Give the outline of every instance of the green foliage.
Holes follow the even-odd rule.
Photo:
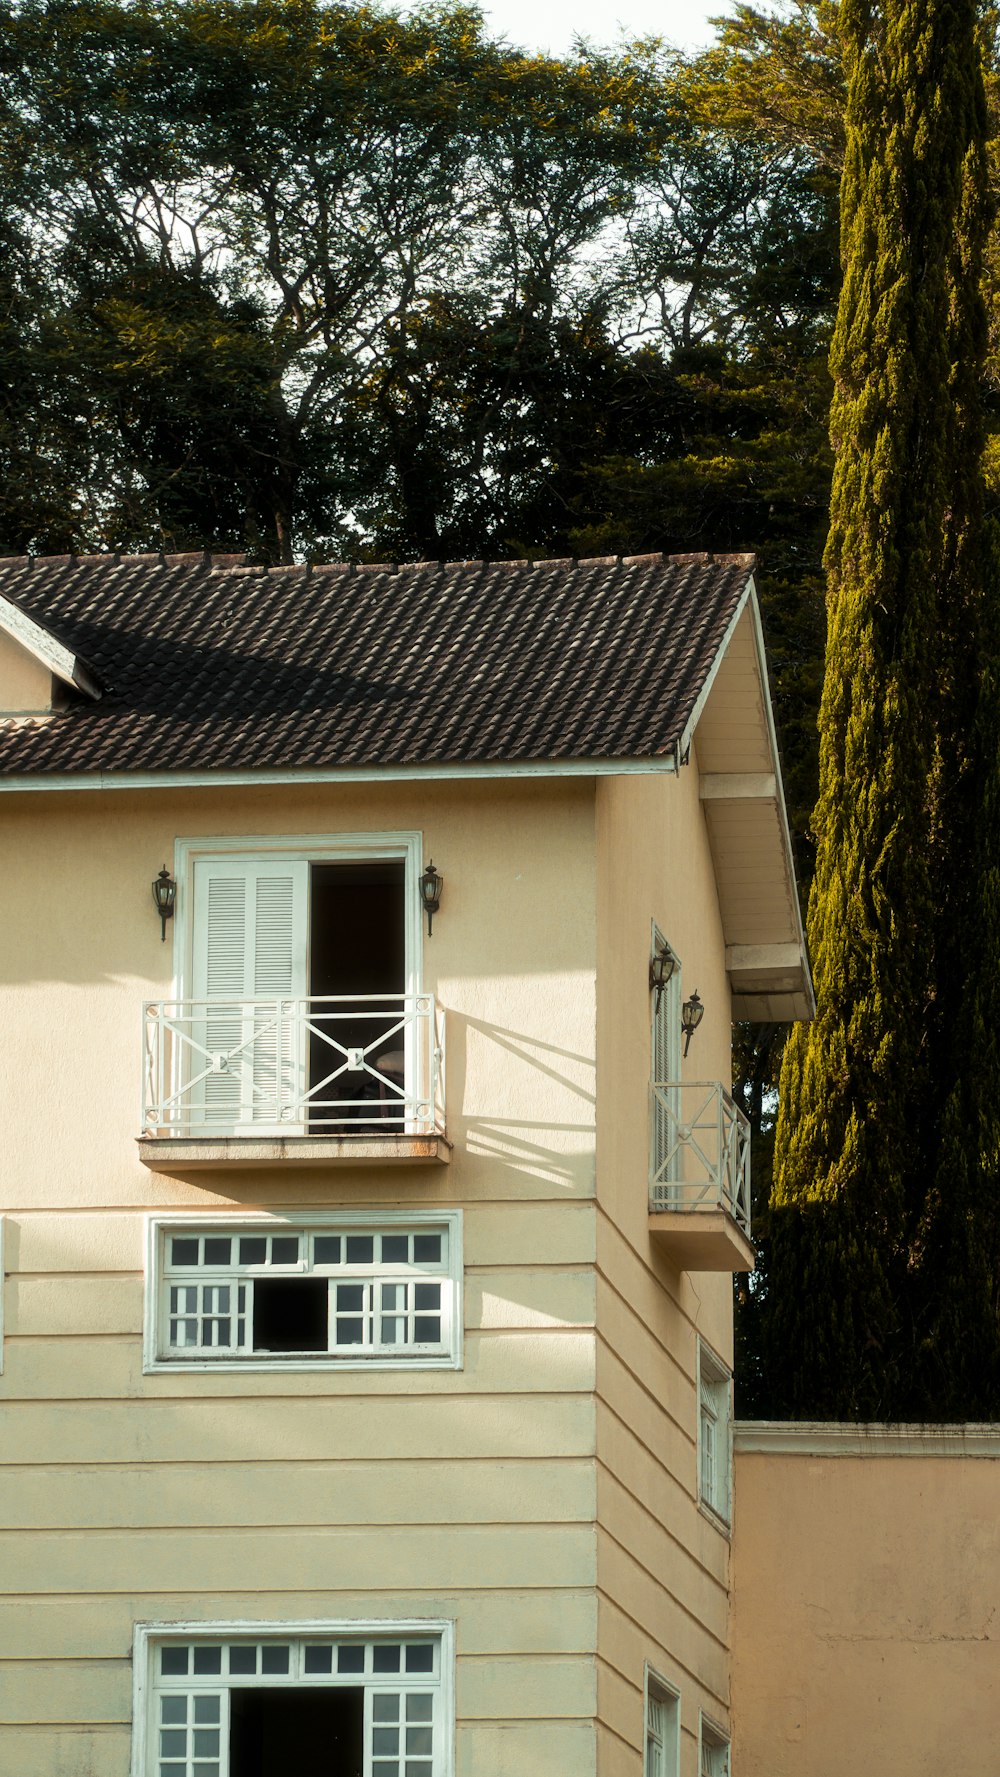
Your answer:
[[[257,0],[154,0],[140,5],[109,0],[84,8],[52,0],[3,7],[5,92],[0,157],[21,171],[15,218],[34,248],[46,319],[73,345],[75,413],[85,418],[91,459],[74,515],[73,535],[92,546],[232,538],[235,525],[265,553],[284,559],[306,538],[335,553],[365,547],[354,513],[381,478],[350,454],[362,420],[390,411],[372,403],[372,384],[395,378],[395,404],[421,383],[398,372],[442,336],[435,317],[461,307],[473,329],[508,333],[507,381],[521,375],[521,335],[565,319],[568,288],[597,235],[628,202],[635,177],[664,136],[648,64],[626,57],[567,65],[505,51],[487,40],[475,12],[434,10],[408,16],[296,0],[278,10]],[[426,546],[430,525],[423,514],[412,542]],[[515,400],[503,392],[499,428]]]
[[[792,1033],[782,1069],[763,1340],[771,1413],[810,1417],[994,1416],[1000,1374],[995,1295],[1000,1269],[995,1208],[998,1086],[992,1043],[998,912],[993,844],[982,832],[982,813],[996,799],[995,570],[983,521],[981,388],[986,348],[982,263],[987,232],[986,111],[973,0],[894,0],[880,9],[846,0],[842,12],[849,84],[841,221],[844,280],[832,353],[835,464],[830,517],[827,664],[820,719],[820,794],[814,819],[818,847],[808,920],[819,1016]],[[963,1267],[973,1279],[974,1330],[965,1319]],[[984,1047],[967,1047],[973,1028]]]

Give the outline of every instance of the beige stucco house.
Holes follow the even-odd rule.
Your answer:
[[[3,1157],[3,1589],[0,1617],[0,1770],[21,1777],[566,1777],[705,1777],[730,1771],[731,1272],[749,1263],[746,1129],[728,1094],[731,1019],[804,1017],[811,1007],[750,559],[652,558],[573,563],[257,570],[232,557],[0,561],[0,1074]]]

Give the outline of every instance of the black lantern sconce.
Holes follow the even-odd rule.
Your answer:
[[[655,1006],[659,1008],[663,992],[676,971],[678,965],[676,957],[668,945],[664,943],[655,950],[651,956],[649,968],[649,987],[656,994]]]
[[[165,942],[167,920],[174,916],[176,897],[176,883],[164,865],[152,883],[152,893],[155,906],[161,920],[161,941]]]
[[[432,934],[433,915],[439,910],[441,893],[443,886],[443,877],[436,869],[432,859],[419,879],[419,887],[422,904],[428,918],[428,936]]]
[[[696,990],[682,1005],[682,1029],[685,1041],[683,1055],[687,1056],[692,1036],[701,1024],[704,1014],[705,1008]]]

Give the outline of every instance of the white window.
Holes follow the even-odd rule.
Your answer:
[[[424,848],[420,833],[182,842],[177,844],[178,910],[175,926],[175,964],[180,996],[158,1013],[169,1038],[149,1085],[158,1124],[177,1132],[230,1135],[407,1132],[426,1119],[432,1034],[423,1029],[431,1015],[420,991],[422,933],[418,882]]]
[[[394,1365],[455,1366],[461,1359],[461,1218],[455,1212],[274,1218],[150,1218],[147,1367],[234,1366]]]
[[[262,1770],[295,1773],[341,1770],[362,1777],[447,1777],[451,1769],[451,1666],[449,1626],[428,1624],[317,1625],[280,1626],[168,1626],[137,1631],[134,1771],[138,1777],[257,1777]]]
[[[647,1666],[645,1677],[645,1708],[646,1712],[645,1747],[643,1777],[677,1777],[679,1765],[680,1731],[679,1694]]]
[[[702,1715],[700,1719],[699,1740],[699,1777],[730,1777],[730,1742],[721,1730]]]
[[[729,1371],[708,1347],[699,1339],[698,1346],[698,1459],[700,1503],[728,1527],[731,1516],[731,1379]]]

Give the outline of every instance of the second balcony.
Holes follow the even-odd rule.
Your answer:
[[[654,1081],[650,1093],[650,1151],[649,1230],[658,1247],[682,1270],[751,1271],[755,1265],[755,1252],[750,1236],[750,1129],[746,1117],[720,1082]]]

